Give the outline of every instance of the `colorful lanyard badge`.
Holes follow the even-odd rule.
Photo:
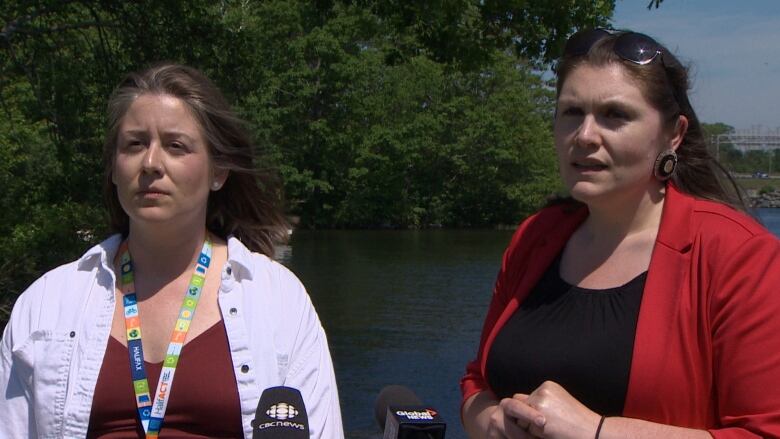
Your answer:
[[[167,351],[153,401],[151,398],[144,361],[140,321],[134,284],[133,265],[126,240],[120,248],[121,289],[123,294],[124,315],[131,373],[138,412],[147,438],[158,437],[160,431],[172,388],[172,383],[180,354],[200,297],[212,255],[212,243],[207,235],[182,304]]]

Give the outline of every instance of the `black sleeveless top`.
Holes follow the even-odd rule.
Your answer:
[[[555,381],[586,406],[597,413],[609,416],[621,415],[624,407],[640,304],[646,276],[644,272],[623,286],[601,290],[586,289],[567,284],[559,275],[560,254],[547,270],[527,298],[499,331],[490,349],[486,365],[487,382],[498,398],[510,397],[516,393],[530,393],[546,380]]]

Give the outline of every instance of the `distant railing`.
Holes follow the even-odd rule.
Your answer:
[[[715,146],[715,155],[719,160],[720,144],[731,144],[734,148],[744,152],[752,150],[759,150],[766,151],[780,148],[780,126],[774,130],[763,130],[759,127],[755,127],[747,130],[735,130],[734,132],[716,135],[711,136],[711,144]]]

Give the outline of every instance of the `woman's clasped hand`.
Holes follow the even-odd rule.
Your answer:
[[[520,393],[516,394],[509,398],[502,399],[491,416],[491,428],[488,437],[493,438],[540,438],[551,437],[564,439],[569,438],[594,437],[602,418],[574,398],[560,385],[551,381],[546,381],[529,395]]]

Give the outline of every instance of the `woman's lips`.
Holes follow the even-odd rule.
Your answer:
[[[591,162],[593,163],[585,163],[575,162],[571,164],[575,169],[581,172],[596,172],[604,170],[607,168],[607,165],[599,163]]]
[[[157,199],[167,195],[167,193],[163,191],[157,190],[140,190],[142,191],[138,191],[138,196],[145,199]]]

